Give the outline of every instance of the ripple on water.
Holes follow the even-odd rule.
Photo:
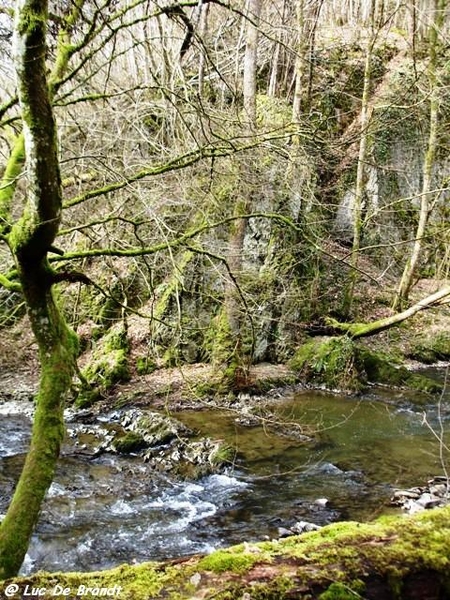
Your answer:
[[[7,427],[2,428],[2,434],[0,438],[0,458],[10,457],[22,453],[26,452],[29,444],[30,436],[30,422],[29,418],[22,414],[9,414]]]
[[[300,520],[321,524],[340,518],[369,519],[390,497],[390,485],[411,486],[439,472],[439,453],[432,435],[422,422],[422,412],[401,411],[383,402],[356,400],[329,395],[301,396],[281,407],[283,417],[313,424],[322,423],[322,443],[313,447],[279,438],[265,431],[238,429],[231,423],[228,440],[252,451],[244,455],[246,472],[215,475],[193,482],[174,482],[152,469],[152,465],[133,458],[106,453],[96,457],[83,455],[70,438],[65,447],[55,481],[50,490],[23,571],[24,575],[35,569],[58,570],[93,570],[107,568],[121,563],[163,559],[213,550],[245,539],[250,541],[277,534],[278,526],[290,526]],[[21,465],[29,434],[29,421],[24,414],[10,414],[2,420],[0,443],[0,513],[5,510]],[[315,501],[319,498],[328,498],[325,508]],[[429,420],[434,423],[435,410],[430,409]],[[212,413],[204,422],[215,421]]]
[[[250,486],[234,477],[225,475],[211,475],[197,482],[179,482],[161,485],[152,495],[137,494],[129,498],[94,496],[89,499],[89,505],[80,504],[80,497],[65,498],[59,493],[65,488],[56,482],[53,486],[44,515],[46,523],[39,526],[37,535],[33,537],[27,559],[22,569],[22,574],[26,574],[38,568],[52,571],[59,570],[93,570],[115,565],[121,562],[139,562],[197,553],[208,553],[221,544],[219,539],[212,542],[210,537],[204,533],[201,522],[212,517],[221,509],[233,503],[233,497],[241,490]],[[64,544],[64,552],[60,551]]]

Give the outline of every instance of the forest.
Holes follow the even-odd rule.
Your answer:
[[[0,597],[106,595],[128,598],[374,598],[446,598],[449,590],[448,445],[446,441],[450,347],[450,191],[449,10],[446,0],[4,0],[0,9],[0,327],[0,415],[0,583]],[[31,574],[45,564],[30,558],[49,499],[56,495],[68,453],[82,457],[85,472],[109,456],[145,462],[161,477],[174,477],[173,488],[184,482],[229,476],[227,486],[244,486],[238,475],[251,453],[255,466],[272,442],[283,460],[312,462],[315,451],[333,447],[341,452],[353,435],[379,425],[373,401],[390,415],[380,426],[385,432],[400,410],[416,414],[436,445],[414,474],[383,479],[383,485],[406,487],[401,500],[412,509],[439,506],[422,514],[359,524],[337,505],[320,514],[320,531],[297,530],[278,516],[280,536],[229,537],[243,544],[230,550],[161,551],[147,556],[171,560],[82,575],[82,564],[73,575]],[[367,468],[348,468],[341,463],[323,462],[358,483]],[[251,431],[245,450],[233,444],[236,427]],[[129,552],[103,568],[142,562]],[[145,483],[117,475],[117,488],[137,488]],[[310,515],[329,500],[316,497],[305,525],[317,530]],[[410,455],[415,443],[405,434],[402,447],[412,463],[421,459]],[[335,435],[325,419],[333,413],[345,429]],[[314,393],[315,423],[306,416],[310,395]],[[116,472],[139,472],[135,462],[126,462]],[[365,417],[351,426],[351,417],[361,404]],[[31,433],[21,429],[23,414],[32,424]]]

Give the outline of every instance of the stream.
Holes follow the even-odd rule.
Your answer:
[[[436,431],[450,429],[450,408],[448,396],[443,400],[439,414],[437,403],[417,405],[409,392],[374,388],[364,396],[353,398],[322,392],[303,391],[273,400],[276,421],[301,424],[308,432],[317,432],[317,442],[310,444],[276,434],[273,422],[251,427],[240,426],[232,412],[223,410],[191,411],[175,414],[176,418],[205,435],[223,439],[237,449],[233,462],[224,473],[211,475],[196,481],[177,481],[155,470],[138,457],[106,453],[92,457],[79,452],[74,442],[80,425],[76,420],[68,423],[68,434],[55,480],[49,491],[38,526],[22,569],[23,574],[40,569],[52,571],[88,571],[108,568],[119,564],[163,559],[211,551],[234,543],[278,537],[280,527],[289,527],[301,520],[321,525],[338,520],[369,520],[383,513],[398,511],[388,504],[395,488],[419,485],[444,471],[440,463],[438,440],[424,420]],[[31,402],[0,400],[0,517],[5,511],[24,458],[30,434]]]

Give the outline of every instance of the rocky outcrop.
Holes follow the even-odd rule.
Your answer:
[[[410,514],[413,514],[427,509],[446,506],[450,503],[450,482],[446,476],[437,476],[428,481],[428,485],[413,487],[408,489],[396,490],[391,500],[391,504],[401,507]]]
[[[169,473],[174,477],[194,479],[222,470],[232,456],[234,451],[221,441],[205,437],[197,438],[194,432],[179,421],[165,414],[133,408],[121,411],[114,411],[99,421],[95,418],[93,423],[83,424],[77,423],[77,414],[72,415],[73,422],[69,428],[69,434],[73,439],[76,452],[87,456],[94,457],[107,452],[138,455],[146,462],[151,462],[152,467],[158,472]]]

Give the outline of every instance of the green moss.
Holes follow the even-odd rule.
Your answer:
[[[181,360],[179,348],[175,346],[169,346],[164,353],[162,359],[163,366],[169,368],[174,367],[180,364],[180,360]]]
[[[209,328],[205,335],[204,341],[205,347],[210,357],[214,368],[213,380],[206,384],[201,384],[198,392],[203,395],[214,394],[225,394],[229,392],[233,392],[244,388],[246,384],[246,379],[242,362],[241,349],[234,336],[231,330],[227,314],[226,309],[222,308],[218,315],[211,320]]]
[[[209,458],[209,462],[214,466],[219,466],[228,464],[232,463],[236,455],[236,449],[228,444],[223,443],[223,444],[218,445],[217,449],[211,454]]]
[[[365,388],[368,382],[400,387],[407,387],[428,393],[436,393],[441,391],[442,386],[433,380],[410,371],[404,367],[395,365],[397,361],[388,356],[368,350],[355,342],[347,336],[341,336],[320,340],[314,340],[303,345],[296,353],[290,362],[290,367],[296,372],[308,383],[328,388],[352,392],[357,392]]]
[[[133,432],[128,432],[123,436],[119,438],[114,440],[113,445],[117,452],[124,454],[135,453],[149,446],[148,445],[140,434]]]
[[[0,190],[0,215],[2,222],[0,229],[3,232],[7,231],[8,225],[9,217],[11,202],[16,187],[16,183],[22,170],[25,158],[24,138],[22,134],[16,138],[1,181]]]
[[[136,370],[139,375],[145,375],[150,374],[155,371],[158,367],[156,363],[151,359],[146,356],[144,357],[138,357],[136,360]]]
[[[224,307],[211,321],[210,326],[205,335],[205,347],[211,357],[211,361],[216,365],[227,365],[231,363],[233,359],[236,343],[233,338],[230,326]]]
[[[347,585],[335,582],[330,585],[326,591],[319,596],[319,600],[355,600],[355,598],[361,598],[360,592],[362,591],[360,585],[358,591],[354,591]]]
[[[242,574],[249,570],[254,565],[257,560],[261,558],[259,554],[242,553],[243,546],[237,546],[232,549],[216,551],[200,560],[198,567],[200,569],[217,573],[221,573],[227,571]]]
[[[79,391],[74,404],[77,408],[81,409],[88,408],[103,398],[101,391],[97,388],[84,388]]]
[[[62,573],[54,574],[38,573],[34,576],[13,580],[23,589],[25,583],[53,589],[55,578],[59,584],[76,590],[79,584],[92,587],[122,586],[121,598],[137,600],[157,599],[176,600],[192,598],[219,598],[223,600],[241,600],[246,592],[255,600],[278,600],[284,598],[319,598],[323,600],[348,600],[366,596],[365,592],[372,580],[382,589],[389,590],[386,597],[401,598],[405,580],[410,583],[417,574],[421,578],[421,587],[428,580],[439,585],[440,597],[447,597],[450,581],[450,507],[407,517],[392,517],[366,524],[352,522],[332,524],[318,531],[285,539],[249,545],[245,544],[224,550],[220,550],[200,559],[194,557],[176,563],[150,563],[134,566],[123,566],[112,570],[94,573]]]
[[[130,374],[128,362],[128,342],[127,338],[126,327],[121,323],[113,328],[99,341],[97,346],[94,351],[91,361],[83,371],[83,376],[90,385],[89,394],[95,386],[104,391],[108,389],[117,382],[126,381],[130,379]]]
[[[450,334],[444,331],[432,337],[422,337],[418,339],[408,353],[408,356],[414,359],[427,364],[432,364],[441,360],[448,360],[450,357]]]
[[[256,100],[257,123],[259,127],[263,127],[280,128],[285,127],[291,123],[292,119],[292,109],[289,102],[280,97],[273,97],[263,94],[258,94]],[[266,158],[269,156],[267,153]]]
[[[360,347],[358,352],[364,365],[368,380],[375,383],[380,383],[392,386],[403,387],[407,387],[428,393],[438,393],[442,390],[442,386],[435,381],[429,378],[410,371],[404,367],[397,367],[387,357],[364,348]]]
[[[308,383],[324,386],[329,389],[336,389],[348,391],[358,391],[364,386],[364,374],[355,348],[355,344],[348,336],[341,336],[320,340],[314,340],[301,346],[289,363],[290,367],[296,372]]]
[[[132,567],[125,565],[106,571],[88,573],[84,574],[78,573],[41,573],[31,578],[19,578],[15,580],[21,590],[28,584],[37,587],[44,587],[51,592],[44,597],[59,597],[51,594],[57,584],[70,589],[75,593],[70,596],[82,597],[88,599],[98,598],[100,593],[83,592],[77,593],[81,586],[86,586],[82,589],[91,588],[113,588],[120,585],[121,592],[113,597],[124,599],[143,600],[149,598],[156,598],[163,587],[170,582],[176,581],[177,577],[176,569],[168,567],[162,569],[155,563],[145,563],[140,565]],[[175,599],[175,595],[170,598]]]

